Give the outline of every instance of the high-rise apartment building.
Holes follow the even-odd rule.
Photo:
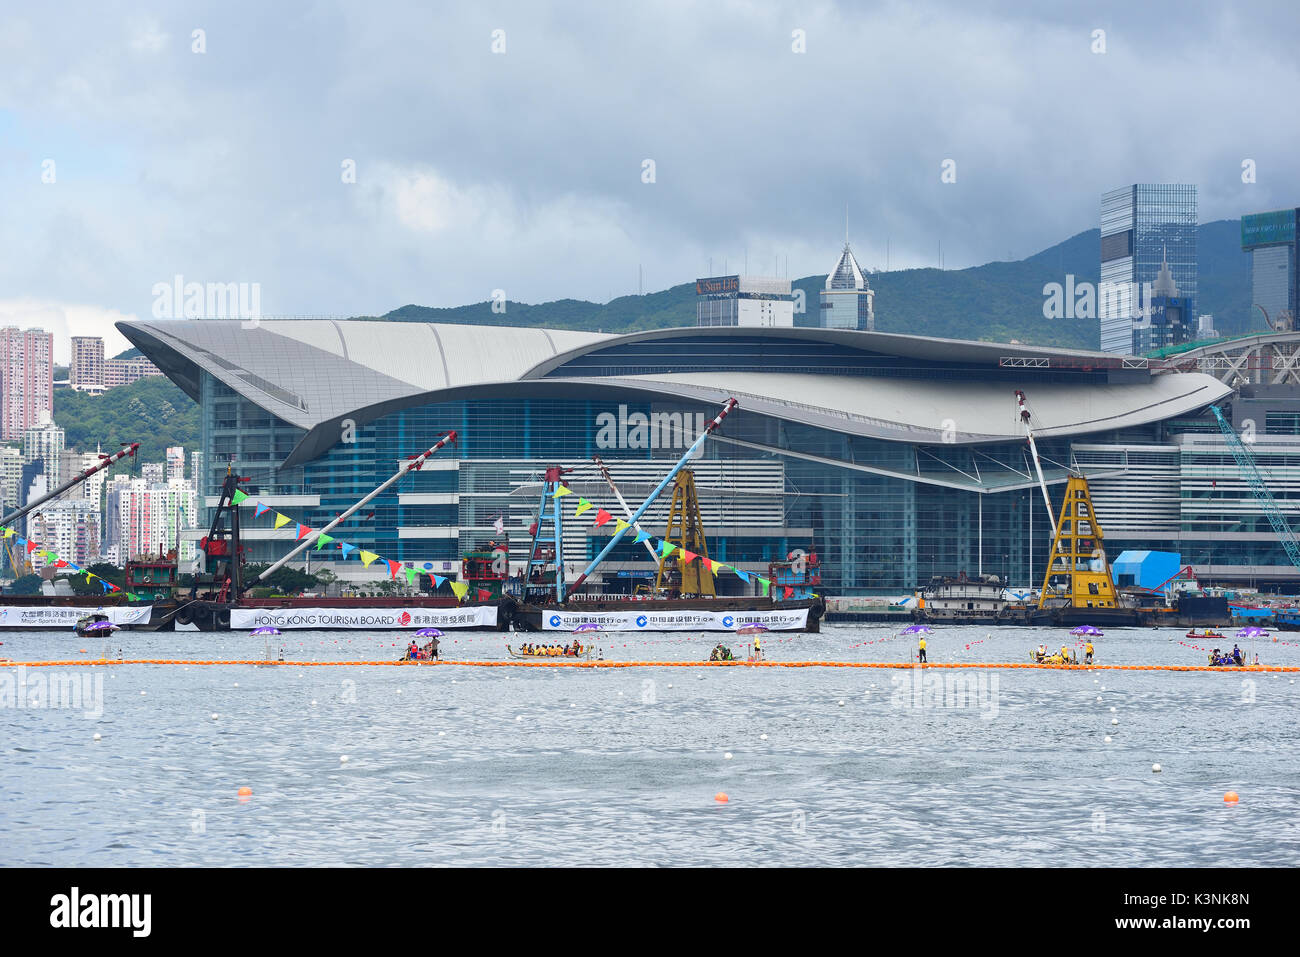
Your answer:
[[[52,416],[53,376],[53,335],[40,329],[20,330],[16,327],[0,328],[0,441],[15,441],[21,439],[25,430],[38,423],[42,412]]]
[[[80,391],[101,392],[104,387],[104,341],[101,337],[75,336],[71,338],[71,357],[69,369],[69,386],[74,390]]]
[[[48,480],[48,486],[51,490],[58,485],[62,479],[62,456],[65,449],[65,433],[50,418],[48,413],[42,412],[40,420],[22,433],[24,464],[30,464],[39,459],[43,464],[43,471]]]
[[[1101,350],[1130,356],[1135,353],[1134,328],[1150,318],[1150,294],[1163,262],[1167,262],[1168,270],[1182,297],[1184,316],[1196,316],[1197,295],[1197,188],[1193,185],[1169,184],[1135,184],[1106,192],[1101,199],[1100,287],[1098,293]]]
[[[176,548],[180,561],[194,561],[195,542],[182,540],[182,530],[195,526],[197,518],[197,496],[185,479],[174,479],[161,484],[147,479],[116,475],[107,486],[105,514],[104,551],[109,560],[122,564],[138,556],[163,555]]]

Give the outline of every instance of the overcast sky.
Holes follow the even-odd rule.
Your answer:
[[[42,324],[56,332],[56,355],[67,358],[66,333],[107,334],[114,318],[151,316],[156,282],[259,282],[263,315],[375,315],[407,303],[446,306],[482,301],[501,288],[511,300],[605,299],[636,291],[639,265],[648,291],[727,270],[798,276],[827,271],[838,256],[848,207],[850,241],[867,267],[899,267],[939,264],[953,269],[1030,253],[1097,224],[1100,192],[1130,182],[1198,183],[1202,222],[1300,203],[1299,4],[1097,3],[911,3],[563,3],[215,2],[134,4],[95,2],[0,5],[0,323]],[[1258,182],[1242,183],[1243,160],[1255,160]],[[945,160],[955,163],[956,183],[940,182]],[[356,183],[343,182],[346,160],[355,162]],[[644,160],[654,161],[654,183],[643,182]],[[504,53],[493,52],[495,30],[504,31]]]

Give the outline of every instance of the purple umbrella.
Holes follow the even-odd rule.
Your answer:
[[[770,630],[769,627],[760,623],[747,623],[737,628],[736,634],[741,635],[750,635],[766,633]]]
[[[1266,630],[1256,626],[1249,626],[1241,629],[1236,633],[1236,637],[1240,639],[1263,637],[1267,637],[1270,633]]]
[[[84,626],[84,631],[106,631],[117,630],[118,626],[109,621],[96,621]]]
[[[1102,631],[1094,626],[1088,625],[1083,625],[1072,629],[1071,635],[1093,637],[1104,635]]]
[[[573,629],[573,633],[577,633],[603,630],[601,625],[595,623],[583,622]]]
[[[443,637],[443,632],[435,628],[422,628],[415,633],[415,637],[420,638],[439,638]]]
[[[909,635],[912,634],[932,634],[932,629],[927,626],[916,624],[905,627],[899,634]]]
[[[282,633],[276,628],[272,626],[261,626],[251,631],[250,636],[277,636]]]

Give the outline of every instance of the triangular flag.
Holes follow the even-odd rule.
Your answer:
[[[414,586],[418,573],[414,568],[406,568],[405,573],[409,584]]]
[[[477,595],[480,600],[486,601],[491,599],[491,592],[488,590],[479,588],[481,589],[477,589]]]
[[[435,589],[441,587],[447,580],[444,576],[440,576],[436,575],[431,575],[434,581]]]
[[[315,550],[319,550],[325,545],[335,540],[329,535],[323,533],[318,536],[315,547]]]
[[[738,568],[734,568],[735,574],[744,582],[748,584],[750,581],[750,574]]]
[[[364,550],[360,550],[360,558],[365,566],[367,567],[379,558],[378,554]]]
[[[356,546],[350,544],[345,542],[339,542],[339,546],[342,551],[343,558],[346,560],[351,551],[356,550]]]
[[[612,518],[611,514],[602,508],[597,511],[597,517],[594,523],[594,527],[599,527],[607,523]]]
[[[572,494],[572,491],[567,486],[559,485],[553,494],[553,498],[557,498]]]
[[[102,589],[106,594],[110,589],[110,585],[108,582],[101,579],[100,581]]]
[[[593,507],[591,502],[584,499],[580,498],[579,504],[575,510],[575,517],[579,515]]]
[[[260,502],[257,502],[255,510],[255,517],[259,517],[269,511],[270,511],[270,507]]]
[[[688,562],[700,557],[697,554],[682,547],[681,554],[679,557],[679,561]]]
[[[790,586],[785,586],[783,594],[785,599],[789,599],[793,596],[794,592],[793,588]]]
[[[466,583],[458,581],[451,581],[450,585],[454,593],[458,600],[463,600],[468,592],[469,587]]]
[[[287,517],[277,512],[273,528],[278,529],[289,523],[291,520]]]
[[[239,505],[247,499],[248,495],[241,490],[236,489],[232,495],[232,504]]]
[[[627,528],[631,527],[629,523],[621,519],[618,519],[616,525],[616,534],[622,533]]]
[[[401,563],[389,560],[385,560],[390,571],[390,577],[395,578],[398,571],[402,568]]]
[[[16,533],[14,529],[10,528],[6,528],[4,536],[6,538],[14,536]]]
[[[299,523],[297,533],[297,539],[300,540],[302,539],[312,532],[311,528]]]
[[[641,529],[638,533],[635,539],[635,543],[639,543],[647,541],[651,538],[650,534]]]
[[[770,580],[759,577],[758,579],[761,589],[761,593],[764,597],[768,596],[771,582]]]
[[[29,553],[33,552],[38,548],[37,544],[28,540],[26,543],[26,551]]]
[[[678,548],[666,540],[660,542],[660,550],[663,557],[668,557]]]
[[[433,589],[436,590],[439,586],[439,578],[432,573],[428,573],[430,578]]]

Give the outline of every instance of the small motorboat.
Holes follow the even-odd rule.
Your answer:
[[[1185,638],[1189,640],[1194,640],[1198,639],[1224,641],[1226,640],[1226,636],[1219,632],[1211,629],[1200,629],[1202,630],[1191,629],[1186,633]]]
[[[75,632],[78,637],[90,637],[107,635],[121,629],[113,623],[107,615],[100,613],[93,613],[78,620],[75,625]]]

